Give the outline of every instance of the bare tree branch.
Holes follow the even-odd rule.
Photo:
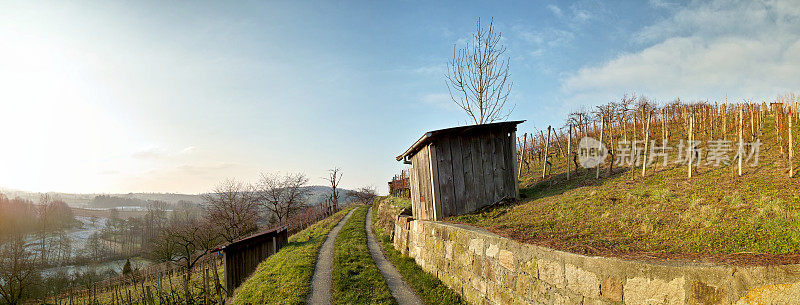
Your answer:
[[[480,19],[478,19],[475,33],[472,34],[472,41],[467,43],[464,47],[459,49],[454,44],[453,55],[448,64],[448,72],[445,76],[451,100],[467,113],[475,124],[482,124],[507,119],[516,107],[512,106],[507,112],[505,108],[513,85],[509,74],[510,58],[504,55],[506,50],[505,46],[499,44],[502,38],[502,33],[494,31],[492,19],[488,28],[481,27]]]

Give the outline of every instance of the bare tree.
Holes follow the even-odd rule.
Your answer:
[[[331,193],[329,196],[332,211],[338,211],[338,201],[339,193],[337,189],[341,180],[342,175],[341,171],[338,167],[333,169],[329,170],[328,175],[325,179],[330,183],[331,187]]]
[[[255,197],[253,188],[249,185],[239,181],[233,180],[225,180],[216,187],[212,193],[203,195],[204,205],[206,212],[205,216],[209,222],[217,227],[222,237],[229,243],[244,237],[257,230],[257,224],[260,217],[259,212],[259,204]]]
[[[190,285],[193,267],[205,256],[215,249],[219,241],[219,234],[214,226],[210,223],[201,218],[191,217],[179,217],[173,219],[170,224],[162,231],[159,240],[161,241],[153,246],[150,253],[155,260],[171,262],[185,268],[186,272],[183,279],[185,299],[187,304],[194,304],[190,290]]]
[[[448,65],[448,72],[445,76],[451,99],[472,118],[474,124],[483,124],[505,119],[511,114],[513,108],[507,111],[504,110],[513,85],[510,80],[509,66],[510,58],[504,55],[506,50],[505,46],[499,44],[502,37],[501,32],[495,32],[492,18],[488,28],[481,27],[480,19],[478,19],[475,33],[471,34],[473,39],[460,49],[454,45],[453,56]]]
[[[305,201],[309,191],[303,187],[309,182],[307,177],[300,173],[281,175],[277,173],[262,173],[256,191],[260,204],[271,213],[277,223],[283,223],[298,211],[305,207]]]
[[[13,233],[10,238],[0,245],[0,296],[5,304],[19,304],[29,296],[29,292],[34,288],[33,286],[40,281],[40,276],[33,255],[27,250],[28,244],[25,240],[24,234],[17,233]]]
[[[361,187],[355,190],[348,191],[348,196],[355,198],[356,202],[359,202],[367,204],[371,204],[377,195],[375,188],[371,186],[364,186],[366,187]]]

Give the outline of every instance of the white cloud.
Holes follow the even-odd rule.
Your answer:
[[[182,149],[178,151],[171,151],[157,146],[153,146],[138,151],[132,154],[132,157],[139,159],[165,159],[169,158],[182,156],[187,155],[193,153],[197,148],[193,146],[189,146]]]
[[[566,22],[569,27],[573,29],[585,24],[589,21],[598,17],[604,14],[605,10],[602,2],[590,0],[583,0],[571,4],[566,9],[567,11],[554,4],[547,5],[547,8],[557,17]]]
[[[677,5],[676,3],[670,2],[663,0],[650,0],[648,1],[650,5],[656,8],[667,8],[667,9],[676,7]]]
[[[440,75],[445,73],[446,71],[445,65],[441,64],[436,64],[438,65],[432,65],[419,67],[414,69],[413,72],[420,74],[435,74]]]
[[[551,10],[555,16],[556,15],[557,17],[561,17],[563,16],[563,12],[562,11],[558,6],[551,4],[546,7]]]
[[[726,96],[736,99],[747,98],[757,99],[771,97],[783,92],[800,89],[800,10],[786,1],[732,3],[725,1],[693,3],[676,11],[673,16],[643,29],[635,35],[639,42],[648,44],[641,51],[624,54],[597,66],[585,67],[565,78],[561,87],[572,101],[603,103],[627,93],[635,92],[662,100],[678,97],[685,99],[722,99]]]
[[[434,93],[430,94],[422,95],[421,100],[424,104],[437,107],[443,109],[456,109],[457,105],[452,101],[450,95],[447,93]]]
[[[530,29],[520,25],[519,25],[512,28],[512,33],[522,41],[526,49],[530,49],[528,54],[533,57],[537,57],[543,55],[543,53],[549,49],[562,46],[568,44],[574,40],[574,35],[572,32],[564,30],[552,28],[536,29]]]

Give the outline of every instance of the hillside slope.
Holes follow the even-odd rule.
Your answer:
[[[641,176],[641,166],[618,168],[609,176],[607,162],[602,169],[601,179],[595,179],[595,169],[580,169],[567,181],[565,177],[566,165],[564,157],[552,159],[554,173],[541,180],[541,164],[533,164],[522,176],[521,192],[524,199],[517,203],[492,208],[475,214],[452,217],[448,221],[480,226],[501,235],[525,242],[577,253],[655,259],[682,258],[746,264],[755,262],[800,263],[800,213],[800,177],[788,178],[788,161],[778,145],[774,117],[765,118],[763,129],[756,135],[762,142],[759,164],[745,164],[743,176],[738,176],[736,162],[717,167],[702,160],[691,178],[687,178],[687,165],[673,163],[677,155],[673,151],[665,167],[659,160],[650,166],[646,175]],[[678,140],[686,138],[686,130],[671,129],[670,145],[677,146]],[[725,136],[729,139],[736,139],[734,131]],[[728,156],[733,159],[735,151]]]

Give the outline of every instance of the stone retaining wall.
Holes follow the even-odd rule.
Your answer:
[[[405,216],[398,216],[395,223],[394,244],[398,250],[414,258],[423,269],[434,274],[450,287],[464,296],[466,300],[474,304],[741,304],[800,304],[800,265],[738,267],[707,264],[681,263],[650,263],[602,257],[591,257],[563,252],[511,240],[478,228],[447,223],[415,220]]]

